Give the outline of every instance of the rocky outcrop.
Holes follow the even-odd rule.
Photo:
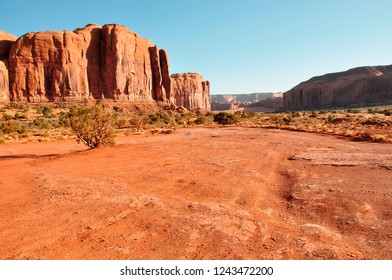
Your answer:
[[[156,46],[150,48],[151,61],[151,65],[154,83],[153,86],[153,98],[158,101],[170,101],[170,93],[171,83],[169,69],[169,65],[167,53],[163,50],[159,50]]]
[[[152,71],[152,62],[150,49],[154,47],[151,41],[140,37],[135,33],[124,26],[116,25],[105,25],[102,29],[102,43],[101,47],[102,67],[102,85],[103,93],[105,98],[129,100],[150,100],[154,99],[153,90],[154,79]]]
[[[74,31],[59,31],[31,32],[17,39],[8,49],[0,44],[0,55],[9,58],[9,61],[0,61],[0,90],[2,90],[2,84],[11,86],[1,91],[4,100],[33,102],[50,101],[82,100],[92,98],[97,99],[104,98],[108,99],[137,101],[144,100],[151,101],[155,100],[188,108],[209,108],[209,83],[202,81],[201,75],[193,74],[201,78],[188,78],[187,83],[194,79],[194,83],[187,84],[183,92],[189,100],[178,102],[172,90],[179,87],[172,87],[172,81],[167,53],[156,46],[150,41],[141,37],[124,26],[112,24],[101,26],[91,24]]]
[[[165,50],[161,49],[160,51],[159,49],[159,59],[162,81],[161,87],[163,92],[163,95],[166,95],[166,100],[167,100],[174,104],[174,100],[171,96],[171,84],[170,69],[169,65],[168,56]]]
[[[8,61],[6,60],[0,60],[0,102],[8,101],[9,99],[9,78],[8,65]]]
[[[309,80],[298,85],[284,94],[284,109],[289,110],[318,109],[325,108],[351,106],[361,106],[392,101],[392,65],[387,66],[365,67],[356,68],[343,72],[328,74],[322,76],[314,77]]]
[[[8,59],[9,54],[11,46],[16,40],[17,38],[14,36],[10,34],[0,30],[0,60]]]
[[[67,31],[54,31],[29,33],[19,38],[11,49],[10,57],[11,99],[17,101],[28,101],[35,102],[39,101],[93,98],[103,98],[133,100],[152,100],[153,80],[150,50],[154,45],[148,40],[142,38],[135,33],[123,26],[113,24],[101,27],[97,25],[89,25],[84,28],[78,29],[73,32]]]
[[[9,61],[8,59],[11,46],[13,43],[17,38],[14,36],[3,31],[0,31],[0,102],[3,101],[8,101],[9,99]]]
[[[89,87],[87,71],[86,44],[83,37],[73,32],[67,31],[51,31],[45,32],[29,33],[19,38],[12,46],[9,57],[10,65],[10,90],[11,100],[16,101],[23,101],[36,102],[52,100],[79,99],[89,97]]]
[[[210,85],[209,81],[204,81],[202,76],[196,73],[187,73],[183,74],[175,74],[171,75],[171,97],[174,98],[174,101],[177,106],[182,106],[188,109],[205,109],[210,110]]]

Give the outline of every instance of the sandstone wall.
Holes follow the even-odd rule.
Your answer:
[[[9,59],[8,59],[11,46],[16,39],[18,39],[14,36],[3,31],[0,31],[0,102],[8,101],[9,99]]]
[[[284,93],[284,109],[289,110],[318,109],[325,108],[349,106],[350,105],[364,105],[392,101],[392,65],[388,66],[366,67],[356,68],[343,72],[328,74],[313,78],[300,84],[287,92]]]
[[[209,81],[204,81],[202,76],[196,73],[186,73],[184,74],[175,74],[171,75],[171,95],[174,100],[175,105],[184,107],[190,109],[205,109],[210,110],[210,86]]]
[[[80,100],[91,98],[97,99],[104,98],[119,100],[153,100],[178,105],[172,90],[178,88],[172,86],[172,81],[167,53],[156,46],[150,41],[141,37],[124,26],[113,24],[101,26],[91,24],[73,31],[59,31],[31,32],[19,38],[14,42],[0,43],[0,100],[36,102],[47,101]],[[188,78],[187,82],[196,79],[194,84],[188,84],[183,92],[185,101],[178,102],[188,104],[187,108],[209,108],[209,83],[195,78]]]

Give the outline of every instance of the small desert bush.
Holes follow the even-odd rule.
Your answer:
[[[34,119],[33,124],[36,127],[40,129],[49,129],[50,127],[50,125],[46,119],[38,118],[40,119]]]
[[[148,117],[141,113],[137,114],[135,114],[135,115],[131,117],[130,124],[137,130],[135,131],[139,131],[145,128],[145,126],[148,121]]]
[[[27,132],[26,126],[22,125],[20,122],[13,120],[7,120],[9,121],[0,122],[0,132],[4,134],[9,134],[14,133],[23,134]]]
[[[123,117],[119,118],[117,118],[115,122],[116,123],[116,127],[120,129],[129,128],[130,126],[131,125],[129,120]]]
[[[8,121],[13,119],[12,115],[8,114],[4,114],[3,116],[3,120]]]
[[[207,118],[203,115],[201,115],[197,117],[194,121],[194,123],[200,125],[208,123],[207,122]]]
[[[39,106],[37,109],[37,112],[41,114],[45,117],[48,118],[52,117],[53,109],[53,107],[44,105],[43,106]]]
[[[68,115],[69,123],[71,128],[73,132],[76,136],[78,142],[83,142],[87,147],[92,148],[97,148],[103,146],[113,146],[115,143],[115,135],[114,131],[112,127],[112,123],[113,119],[111,114],[107,111],[100,105],[97,105],[89,107],[85,106],[81,107],[72,107]]]
[[[214,116],[214,122],[216,122],[219,124],[225,125],[234,124],[238,122],[237,117],[233,114],[232,114],[225,112],[221,112]]]
[[[273,114],[275,115],[271,115],[269,120],[274,124],[277,125],[282,125],[284,122],[283,118],[281,114]]]
[[[27,105],[20,103],[12,102],[10,103],[3,108],[8,109],[15,109],[20,110],[24,112],[27,112],[29,109],[28,105]]]
[[[26,115],[22,114],[22,115],[18,113],[15,113],[13,119],[18,120],[26,120],[28,119]]]
[[[384,115],[387,116],[392,116],[392,110],[390,109],[385,109],[383,112]]]

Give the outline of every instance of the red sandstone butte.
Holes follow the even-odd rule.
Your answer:
[[[171,75],[172,93],[171,93],[174,98],[175,102],[177,106],[182,106],[189,109],[205,109],[210,110],[210,86],[209,81],[204,81],[202,76],[196,73],[185,73],[183,74],[175,74]]]
[[[185,107],[189,109],[197,108],[210,109],[209,90],[209,83],[199,79],[200,75],[189,77],[184,85],[176,81],[176,86],[172,88],[172,81],[167,53],[159,48],[150,41],[141,37],[126,27],[116,24],[110,24],[102,26],[90,24],[85,27],[70,31],[56,31],[32,32],[22,36],[14,42],[7,39],[7,45],[0,44],[0,55],[2,59],[0,66],[0,100],[36,102],[94,99],[102,98],[119,100],[144,101],[156,101]],[[178,92],[178,88],[184,88]]]

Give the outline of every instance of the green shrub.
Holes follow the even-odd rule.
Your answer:
[[[252,118],[255,117],[256,113],[254,112],[248,112],[242,111],[241,114],[241,118],[246,119]]]
[[[45,106],[40,106],[37,111],[43,115],[43,116],[48,118],[51,117],[53,109],[51,106],[49,106],[43,105]]]
[[[149,115],[148,116],[150,125],[151,124],[152,124],[159,121],[160,119],[159,115],[157,114],[151,114]]]
[[[62,127],[70,127],[69,118],[68,114],[65,112],[60,112],[58,121],[58,125]]]
[[[100,105],[96,105],[91,107],[83,106],[85,107],[72,107],[68,116],[70,126],[73,132],[76,136],[78,142],[83,142],[87,147],[92,148],[97,148],[101,146],[113,146],[115,143],[115,136],[114,131],[111,125],[113,119],[111,114],[107,111]]]
[[[15,113],[14,117],[12,118],[17,120],[18,119],[22,119],[27,120],[27,116],[25,115],[20,115],[19,113]]]
[[[185,123],[185,122],[182,115],[176,115],[175,118],[175,122],[179,125],[184,125]]]
[[[279,125],[283,124],[285,121],[283,119],[282,115],[278,114],[273,114],[275,115],[270,115],[270,116],[269,120],[274,123],[274,124]]]
[[[293,111],[291,113],[291,117],[293,118],[297,118],[302,116],[301,115],[299,112]]]
[[[13,117],[12,116],[8,114],[4,114],[3,116],[3,120],[8,121],[13,119]]]
[[[392,114],[392,110],[390,109],[385,109],[383,112],[385,116],[391,116]]]
[[[237,123],[237,119],[235,115],[225,112],[221,112],[214,116],[214,122],[216,122],[223,125],[233,124]]]
[[[205,124],[207,122],[207,118],[203,115],[201,115],[197,117],[194,121],[195,124]]]
[[[288,115],[287,116],[283,118],[283,122],[287,125],[288,125],[293,122],[294,119],[292,115],[290,114]]]
[[[14,109],[21,110],[25,112],[27,112],[29,108],[28,105],[21,104],[21,103],[12,102],[10,103],[6,106],[4,107],[7,109]]]
[[[116,124],[117,128],[121,129],[128,128],[130,127],[130,123],[129,120],[128,120],[124,118],[119,118],[117,119],[116,120]]]
[[[329,114],[325,122],[328,124],[329,124],[333,123],[335,119],[333,115]]]
[[[139,131],[145,128],[145,124],[148,123],[149,119],[148,117],[142,114],[137,114],[131,118],[130,123],[137,131]]]
[[[22,134],[26,133],[27,130],[25,126],[21,124],[17,121],[11,120],[7,120],[9,121],[1,122],[0,123],[0,131],[5,134],[9,134],[14,133]]]
[[[46,119],[34,119],[33,124],[36,127],[40,129],[49,129],[50,127],[50,125]]]

